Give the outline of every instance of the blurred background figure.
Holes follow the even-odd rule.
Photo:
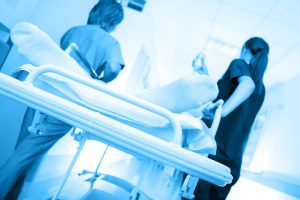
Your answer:
[[[203,53],[197,53],[196,57],[193,59],[192,63],[193,71],[198,73],[201,74],[208,75],[208,72],[207,67],[205,63],[205,54]]]

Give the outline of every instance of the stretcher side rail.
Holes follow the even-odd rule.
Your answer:
[[[65,77],[69,79],[85,85],[102,92],[106,94],[132,104],[146,110],[161,116],[167,119],[171,124],[173,128],[174,133],[173,142],[181,146],[182,142],[182,133],[181,126],[179,123],[172,115],[169,111],[156,105],[135,97],[124,94],[118,93],[110,89],[103,83],[98,83],[100,82],[95,80],[82,77],[74,73],[52,65],[45,65],[40,67],[36,70],[29,74],[25,81],[30,84],[34,85],[35,80],[40,76],[44,74],[49,72],[57,74]]]
[[[163,164],[168,165],[187,173],[220,186],[223,186],[231,182],[232,178],[229,168],[221,164],[197,154],[189,151],[171,143],[164,141],[127,125],[119,122],[72,102],[44,91],[29,84],[25,84],[22,82],[1,73],[0,74],[0,92],[1,94],[33,108],[86,131],[94,137],[123,151],[128,152],[133,152],[157,161]],[[86,80],[87,83],[94,84],[88,80]],[[72,77],[72,74],[67,75]],[[105,89],[109,92],[111,90]]]

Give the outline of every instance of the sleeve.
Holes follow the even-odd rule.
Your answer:
[[[65,32],[63,36],[61,37],[60,42],[60,47],[64,50],[69,46],[70,42],[70,32],[72,32],[72,29],[70,29],[66,32]]]
[[[237,78],[241,76],[248,76],[252,79],[251,74],[248,64],[244,62],[245,61],[238,59],[236,59],[232,61],[229,67],[229,76],[230,80],[236,79]]]
[[[118,42],[115,42],[111,47],[108,53],[108,60],[106,61],[113,63],[117,63],[121,65],[123,70],[125,65],[124,62],[121,51],[121,48]]]

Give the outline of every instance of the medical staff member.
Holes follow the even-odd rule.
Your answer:
[[[112,37],[109,33],[115,30],[116,26],[123,20],[123,10],[121,5],[113,0],[102,0],[94,6],[89,15],[87,25],[85,25],[74,27],[67,31],[63,36],[61,40],[61,48],[66,49],[71,43],[75,42],[78,46],[80,52],[86,60],[87,62],[83,61],[81,57],[74,56],[78,63],[85,67],[91,67],[93,72],[90,76],[104,81],[105,82],[109,82],[116,78],[118,74],[124,66],[124,62],[122,57],[121,50],[119,43],[116,39]]]
[[[244,149],[245,144],[249,135],[251,127],[257,114],[263,103],[265,95],[265,88],[263,82],[263,76],[267,66],[268,62],[269,46],[266,41],[258,37],[254,37],[247,40],[243,46],[240,57],[239,59],[234,59],[229,66],[227,70],[218,82],[219,93],[217,99],[223,99],[225,103],[224,104],[222,114],[222,118],[217,132],[215,137],[217,144],[217,151],[216,155],[209,155],[210,158],[223,164],[230,168],[233,179],[232,183],[222,187],[217,186],[204,181],[199,181],[195,191],[195,200],[225,200],[231,188],[239,179]]]
[[[89,67],[93,69],[91,75],[93,78],[101,80],[105,82],[109,82],[115,79],[124,66],[121,50],[118,41],[109,34],[123,21],[123,9],[121,5],[114,0],[101,0],[93,7],[89,14],[87,25],[79,26],[72,28],[65,33],[61,40],[61,48],[66,49],[70,43],[75,42],[79,48],[80,53],[86,58],[84,64],[79,58],[74,58],[85,68]],[[0,168],[0,199],[17,199],[25,177],[31,166],[45,153],[62,137],[72,128],[70,125],[60,121],[50,116],[44,115],[41,119],[36,133],[30,133],[27,128],[31,125],[34,111],[31,109],[27,109],[21,129],[21,135],[26,135],[25,138],[20,139],[17,144],[15,150],[12,155],[4,165]]]

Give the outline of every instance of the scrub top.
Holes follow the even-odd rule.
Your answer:
[[[217,144],[217,156],[211,155],[209,156],[213,159],[219,161],[224,164],[231,168],[233,174],[240,174],[240,167],[245,144],[247,140],[252,125],[258,112],[261,107],[264,100],[265,94],[265,89],[263,83],[259,83],[263,85],[256,85],[255,89],[251,96],[247,99],[233,111],[221,120],[218,130],[215,137]],[[251,72],[251,66],[241,59],[234,59],[231,63],[226,72],[218,82],[219,93],[216,100],[222,99],[226,102],[238,85],[238,77],[243,76],[250,76],[253,80],[253,76]]]
[[[63,36],[60,43],[62,49],[66,49],[71,43],[75,42],[79,48],[80,54],[83,55],[88,62],[89,67],[92,67],[95,71],[99,68],[106,62],[111,62],[120,64],[124,68],[124,62],[121,54],[121,50],[118,41],[111,36],[106,32],[98,26],[94,25],[84,25],[80,26],[74,27],[67,31]],[[66,123],[56,119],[50,116],[44,115],[39,127],[41,134],[54,135],[67,133],[71,129],[70,125]],[[73,57],[82,67],[87,67],[85,63],[83,63],[81,58],[75,56]],[[102,72],[98,72],[99,74]]]
[[[84,56],[84,58],[88,61],[88,65],[96,71],[99,69],[103,69],[101,66],[106,62],[120,64],[123,70],[124,62],[122,56],[121,49],[118,41],[108,33],[102,29],[97,25],[84,25],[80,26],[77,26],[70,29],[65,33],[61,39],[60,44],[61,48],[66,49],[72,42],[76,43],[79,48],[80,54]],[[81,66],[86,67],[86,63],[83,63],[79,57],[73,56],[73,57]],[[98,72],[99,74],[102,72]]]

